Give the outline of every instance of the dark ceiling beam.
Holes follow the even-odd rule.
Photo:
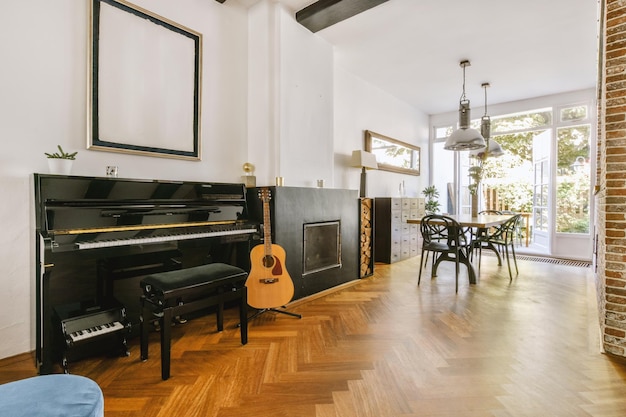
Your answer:
[[[314,33],[327,27],[356,15],[362,12],[385,2],[389,0],[320,0],[296,12],[296,20],[305,27]]]

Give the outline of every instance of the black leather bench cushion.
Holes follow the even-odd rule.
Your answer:
[[[223,282],[230,281],[239,277],[243,280],[247,277],[247,273],[243,270],[237,267],[231,265],[220,263],[209,264],[178,270],[153,274],[142,279],[141,283],[144,288],[149,285],[151,288],[149,292],[159,292],[166,294],[173,291],[198,287],[215,287],[220,286]]]

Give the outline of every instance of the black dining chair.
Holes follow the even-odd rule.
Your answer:
[[[521,230],[526,228],[524,224],[523,226],[523,222],[521,217],[517,224],[515,237],[517,242],[517,245],[520,246],[522,245],[522,238],[524,234],[525,233]],[[512,215],[517,214],[516,212],[508,210],[503,210],[501,214],[508,214]]]
[[[515,214],[508,220],[499,226],[495,227],[493,232],[477,237],[477,244],[475,245],[479,251],[479,269],[480,267],[482,248],[489,244],[500,247],[504,251],[504,255],[506,258],[510,279],[512,281],[512,273],[510,261],[512,255],[515,268],[517,274],[519,273],[516,260],[515,247],[515,241],[518,228],[518,224],[521,218],[521,214]]]
[[[435,277],[435,270],[440,261],[451,261],[455,262],[455,289],[458,293],[458,280],[461,257],[469,258],[471,249],[471,238],[467,236],[467,230],[462,227],[457,221],[445,215],[431,214],[422,218],[420,226],[420,230],[423,238],[418,281],[420,285],[422,272],[426,265],[428,252],[433,252],[433,265],[431,271],[431,277]]]
[[[479,248],[479,258],[482,254],[482,249],[488,249],[494,252],[497,258],[499,267],[501,264],[501,257],[499,249],[495,245],[495,244],[486,239],[490,234],[497,230],[496,228],[477,228],[474,230],[473,247],[473,251]],[[497,210],[484,210],[477,213],[480,215],[502,215],[503,213]],[[480,267],[480,261],[479,263],[479,269]]]

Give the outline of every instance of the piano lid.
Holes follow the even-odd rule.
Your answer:
[[[188,225],[234,222],[245,218],[246,214],[245,184],[180,181],[142,180],[95,177],[61,176],[35,174],[37,225],[38,230],[54,234],[63,234],[73,230],[133,228],[140,225],[142,229],[157,228],[169,225],[177,227]]]

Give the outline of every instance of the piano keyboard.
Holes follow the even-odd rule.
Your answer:
[[[125,328],[120,322],[116,321],[114,322],[106,323],[82,330],[76,331],[69,334],[68,336],[73,343],[79,342],[79,341],[95,337],[104,334],[111,333]]]
[[[241,229],[206,232],[172,235],[159,236],[142,238],[134,238],[98,241],[86,242],[81,242],[77,243],[79,250],[88,249],[101,248],[130,245],[156,243],[194,239],[203,238],[227,236],[254,233],[258,231],[254,228],[250,228],[246,229]]]

